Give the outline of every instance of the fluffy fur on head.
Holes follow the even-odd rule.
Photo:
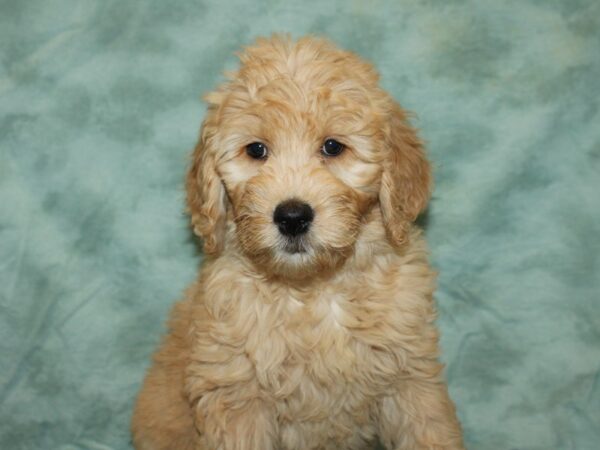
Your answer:
[[[241,55],[242,67],[218,91],[208,95],[209,108],[188,180],[188,202],[196,232],[203,238],[206,254],[218,254],[225,246],[227,222],[233,221],[238,244],[246,254],[269,272],[304,274],[338,266],[351,253],[365,218],[375,206],[380,208],[390,241],[399,246],[404,243],[410,224],[427,204],[430,188],[430,171],[421,143],[398,104],[378,86],[378,76],[372,67],[351,53],[336,49],[327,41],[308,38],[295,42],[285,38],[261,39]],[[306,239],[307,251],[293,259],[281,254],[278,232],[272,223],[273,211],[277,204],[290,197],[299,198],[314,206],[316,220]],[[323,158],[319,150],[326,138],[336,138],[347,147],[345,153],[336,158]],[[255,141],[265,142],[270,152],[265,161],[256,162],[244,154],[245,145]]]
[[[288,449],[361,448],[377,436],[390,448],[461,448],[460,428],[440,374],[432,299],[433,275],[428,267],[423,242],[412,222],[427,205],[431,187],[430,168],[420,140],[400,107],[379,85],[375,68],[350,52],[339,50],[326,40],[309,37],[294,41],[282,35],[258,40],[240,55],[241,65],[218,90],[207,95],[208,109],[186,181],[188,205],[195,233],[202,238],[206,257],[199,281],[174,309],[171,331],[157,355],[138,401],[134,418],[134,440],[138,448],[255,449]],[[307,230],[299,235],[284,233],[274,218],[278,206],[290,201],[306,204],[313,213]],[[343,145],[340,155],[327,155],[322,146],[330,138]],[[266,150],[262,158],[251,157],[247,146],[258,141]]]

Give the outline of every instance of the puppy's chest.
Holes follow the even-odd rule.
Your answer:
[[[328,392],[334,403],[351,391],[363,390],[365,395],[377,395],[397,378],[402,369],[399,363],[403,349],[401,336],[394,331],[401,318],[395,313],[391,298],[387,301],[333,292],[326,292],[308,302],[304,302],[292,295],[279,299],[278,307],[258,315],[256,326],[252,328],[249,342],[258,343],[247,350],[263,387],[276,394],[285,397],[299,391],[305,396],[307,392]]]

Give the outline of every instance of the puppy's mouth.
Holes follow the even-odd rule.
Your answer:
[[[293,254],[306,253],[307,251],[307,245],[304,238],[301,236],[290,237],[286,238],[284,242],[282,243],[282,247],[283,251],[289,254]]]

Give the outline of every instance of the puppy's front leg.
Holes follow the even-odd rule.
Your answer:
[[[379,405],[379,422],[380,438],[388,450],[453,450],[464,449],[461,430],[452,401],[449,397],[445,383],[435,377],[415,377],[401,381],[393,394],[384,398]],[[439,373],[441,369],[441,364],[432,361],[429,373]]]
[[[195,410],[196,425],[201,437],[200,441],[206,449],[217,450],[272,450],[276,448],[275,440],[276,432],[275,415],[268,403],[258,397],[245,397],[244,391],[248,389],[248,386],[229,387],[208,392],[199,399]]]

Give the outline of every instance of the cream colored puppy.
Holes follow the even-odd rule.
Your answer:
[[[260,450],[365,449],[378,438],[389,449],[463,449],[460,427],[442,375],[433,301],[434,275],[428,264],[425,244],[413,221],[426,206],[430,191],[430,169],[420,141],[399,105],[378,86],[378,75],[370,64],[322,39],[305,38],[296,42],[282,36],[259,40],[241,54],[241,67],[216,91],[206,96],[209,106],[187,179],[187,199],[195,232],[204,240],[205,259],[197,281],[173,309],[169,332],[155,357],[138,399],[132,425],[136,449]]]

